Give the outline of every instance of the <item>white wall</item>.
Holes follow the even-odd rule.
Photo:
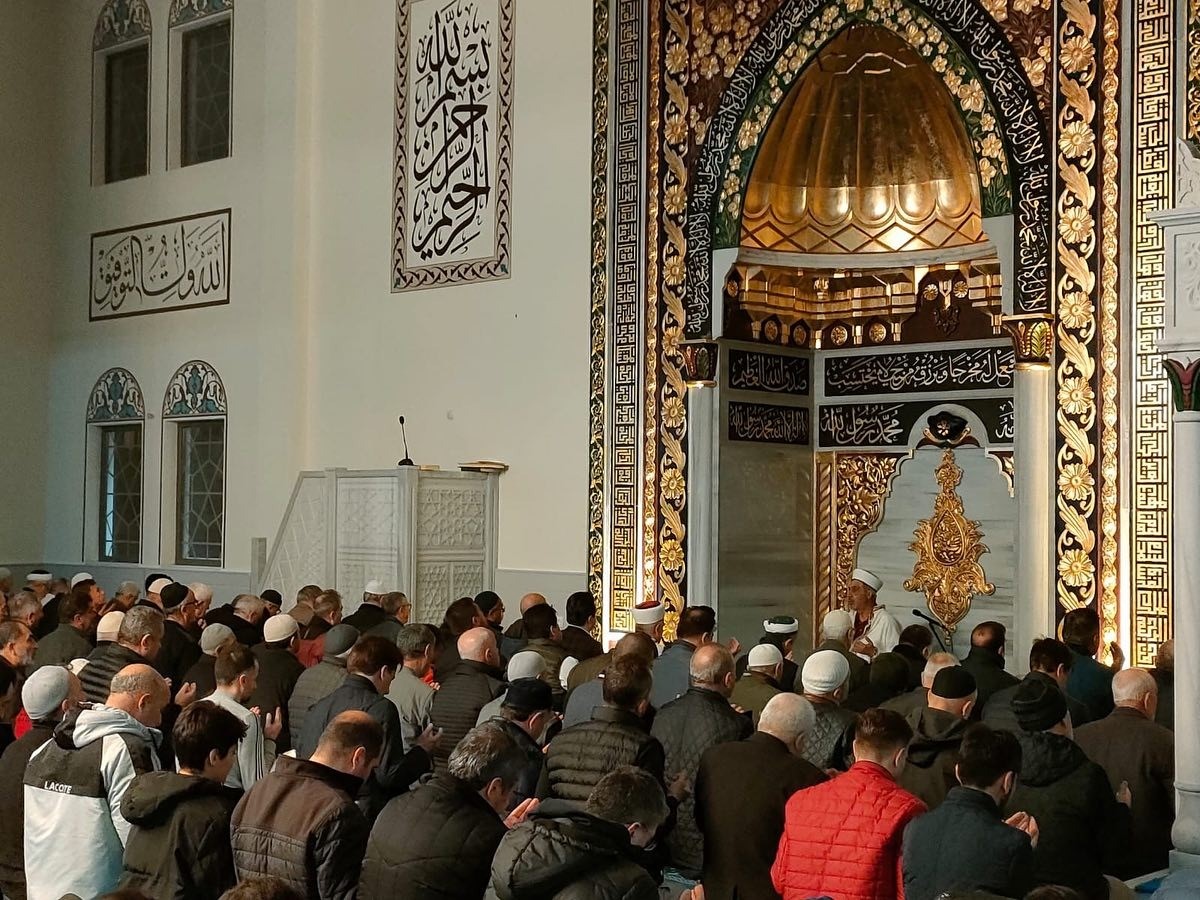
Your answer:
[[[238,0],[234,22],[234,117],[232,158],[166,171],[168,0],[149,0],[155,29],[151,54],[151,174],[112,185],[91,186],[92,33],[101,0],[56,4],[52,12],[25,0],[37,14],[15,16],[2,42],[0,111],[34,124],[22,167],[4,166],[0,189],[27,184],[16,213],[6,199],[0,213],[0,228],[39,239],[32,255],[5,239],[0,294],[18,332],[48,331],[48,360],[31,375],[4,377],[5,419],[30,422],[28,443],[0,445],[5,503],[36,510],[16,528],[11,519],[0,525],[0,559],[41,559],[67,570],[83,557],[84,408],[95,377],[114,364],[133,370],[147,398],[145,566],[197,578],[157,560],[161,394],[177,366],[193,357],[210,361],[223,376],[229,399],[225,568],[234,576],[249,569],[251,537],[274,537],[297,471],[328,467],[373,468],[393,465],[400,455],[397,414],[407,415],[413,457],[446,468],[477,458],[501,459],[513,467],[501,480],[499,565],[536,590],[541,583],[582,583],[586,546],[591,7],[557,0],[517,2],[512,279],[408,294],[390,293],[394,0]],[[227,306],[88,323],[89,233],[225,207],[232,207],[231,303]],[[45,96],[55,81],[37,75],[56,73],[61,86],[53,102]],[[45,486],[37,450],[45,446]]]

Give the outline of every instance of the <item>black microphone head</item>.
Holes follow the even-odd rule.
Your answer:
[[[401,415],[398,418],[399,424],[404,425],[405,423],[405,416]]]
[[[914,608],[911,611],[912,614],[920,618],[924,618],[926,614],[919,610]]]

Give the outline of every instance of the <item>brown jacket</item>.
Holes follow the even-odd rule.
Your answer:
[[[1121,863],[1114,875],[1131,878],[1168,867],[1168,852],[1172,849],[1171,830],[1174,819],[1174,733],[1132,709],[1118,707],[1104,719],[1080,727],[1075,733],[1075,740],[1091,760],[1103,768],[1115,792],[1123,781],[1128,782],[1132,796],[1133,839],[1129,849],[1128,860]]]
[[[353,801],[361,787],[361,779],[308,760],[278,757],[274,770],[261,780],[242,798],[232,816],[232,842],[235,867],[239,881],[258,876],[276,876],[310,900],[335,900],[355,897],[369,833],[368,821]]]

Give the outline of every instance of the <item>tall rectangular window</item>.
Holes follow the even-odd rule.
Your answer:
[[[181,123],[180,162],[184,166],[227,157],[230,153],[231,97],[231,18],[210,25],[191,29],[182,33],[181,90],[180,119]]]
[[[191,422],[183,421],[178,426],[177,453],[176,530],[176,565],[207,565],[218,566],[222,563],[223,537],[225,439],[224,420],[203,420]]]
[[[132,563],[140,562],[140,550],[142,515],[142,424],[109,426],[101,429],[100,452],[99,557],[102,561]]]
[[[104,161],[105,182],[113,182],[147,174],[148,168],[149,43],[144,43],[129,49],[114,52],[104,57],[105,94],[104,117],[105,128],[104,143],[105,152]]]

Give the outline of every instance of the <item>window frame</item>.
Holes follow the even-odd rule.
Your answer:
[[[228,424],[226,416],[188,417],[174,421],[174,483],[173,487],[174,507],[173,513],[174,527],[172,560],[174,565],[219,568],[223,567],[225,556],[227,509]],[[220,537],[220,553],[216,559],[201,559],[185,555],[185,493],[187,485],[187,472],[185,462],[186,432],[193,428],[215,425],[220,425],[221,469],[220,496],[221,508],[219,517]]]
[[[151,117],[153,102],[154,61],[151,34],[93,51],[92,162],[92,186],[124,183],[148,176],[150,172],[152,134]],[[142,173],[112,180],[108,180],[108,84],[109,62],[113,56],[144,48],[147,60],[146,71],[145,152],[144,169]]]
[[[235,152],[234,137],[235,57],[236,31],[232,6],[222,11],[209,14],[170,26],[168,37],[168,98],[166,145],[166,165],[168,170],[216,163],[233,158]],[[229,150],[224,157],[190,163],[183,161],[184,38],[190,32],[225,23],[229,24],[229,121],[227,145]]]
[[[143,554],[143,533],[145,526],[145,456],[146,452],[145,439],[146,434],[144,421],[127,421],[97,425],[98,435],[97,460],[98,479],[97,502],[96,558],[98,562],[133,564],[140,564]],[[130,559],[105,551],[109,541],[107,536],[109,504],[110,493],[106,490],[108,465],[108,436],[119,432],[137,433],[138,462],[136,552]]]

